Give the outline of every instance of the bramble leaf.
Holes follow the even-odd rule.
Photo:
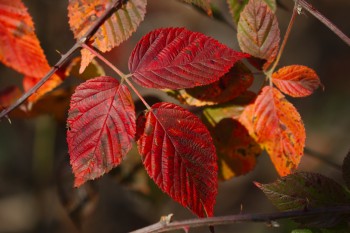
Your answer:
[[[89,41],[93,46],[102,52],[106,52],[117,46],[122,42],[129,38],[139,25],[144,18],[146,11],[147,0],[130,0],[122,5],[121,9],[117,10],[97,31]],[[87,31],[92,24],[105,12],[107,5],[113,2],[112,0],[69,0],[68,12],[70,28],[73,32],[76,39],[80,39]],[[82,68],[80,69],[81,74],[85,68],[91,61],[94,56],[86,50],[82,50]]]
[[[23,4],[21,0],[2,0],[0,3],[0,61],[6,65],[27,76],[39,78],[43,77],[47,73],[50,68],[42,49],[39,41],[35,33],[34,25],[25,5]]]
[[[181,0],[184,2],[195,5],[199,7],[205,11],[210,17],[213,13],[210,5],[210,0]]]
[[[292,66],[287,66],[280,69],[272,74],[272,80],[275,85],[284,93],[293,97],[304,97],[312,94],[314,90],[318,88],[321,84],[319,78],[314,70],[305,66],[297,65],[290,65]]]
[[[212,104],[223,103],[231,100],[239,96],[244,92],[252,85],[254,77],[250,70],[241,62],[237,62],[232,69],[217,81],[208,85],[195,87],[190,89],[186,89],[186,92],[191,96],[199,100],[208,102],[212,102]]]
[[[234,22],[237,23],[238,23],[240,16],[241,12],[244,8],[246,4],[247,4],[249,0],[226,0],[227,3],[232,17]],[[264,1],[270,8],[274,13],[276,10],[276,1],[274,0],[264,0]]]
[[[250,134],[261,146],[267,150],[276,169],[281,176],[288,175],[296,169],[302,157],[305,143],[305,130],[300,116],[295,107],[284,98],[283,94],[273,87],[266,86],[262,91],[257,98],[254,104],[247,106],[246,108],[240,117],[240,121],[248,130]]]
[[[249,55],[235,51],[222,44],[215,40],[200,33],[192,32],[182,28],[166,28],[152,31],[142,38],[135,47],[129,59],[129,68],[133,76],[133,80],[142,86],[146,87],[163,89],[167,88],[172,89],[176,89],[189,88],[197,86],[209,84],[216,81],[226,73],[237,61],[249,56]]]
[[[258,58],[267,60],[263,68],[265,71],[271,64],[274,61],[278,51],[280,38],[280,31],[278,25],[277,19],[273,12],[264,1],[260,0],[250,0],[241,13],[240,18],[238,23],[237,34],[239,45],[243,52],[249,53],[251,55]]]
[[[257,185],[278,209],[283,210],[306,210],[309,208],[317,208],[348,204],[350,201],[350,195],[343,187],[333,180],[329,178],[319,174],[303,172],[298,172],[279,179],[275,182],[270,184],[262,184],[256,183]],[[312,217],[304,219],[303,222],[309,226],[326,227],[331,227],[337,225],[343,220],[341,215],[331,214],[325,214],[320,217]]]
[[[136,129],[134,105],[129,91],[125,85],[120,85],[118,81],[111,77],[106,76],[88,80],[77,88],[71,99],[70,109],[68,114],[67,127],[67,138],[70,160],[75,178],[75,187],[79,186],[88,180],[91,180],[101,176],[115,167],[120,164],[124,157],[131,148]]]
[[[262,152],[260,147],[250,135],[244,126],[236,120],[229,118],[225,118],[218,122],[211,131],[211,132],[218,155],[219,177],[222,180],[227,180],[237,176],[243,175],[253,170],[256,164],[256,159]]]
[[[146,170],[149,175],[160,188],[171,197],[182,205],[188,208],[199,217],[212,216],[217,192],[217,159],[214,146],[209,132],[201,121],[195,115],[184,109],[176,105],[169,103],[158,103],[152,106],[152,109],[139,117],[137,122],[138,148],[141,155]]]

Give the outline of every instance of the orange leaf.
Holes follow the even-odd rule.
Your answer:
[[[273,87],[265,87],[257,98],[255,103],[247,107],[240,117],[240,121],[248,130],[251,136],[255,137],[260,145],[267,150],[279,174],[282,176],[288,175],[296,169],[302,156],[305,143],[305,130],[300,116],[295,107],[284,98],[283,94]]]
[[[2,0],[0,3],[0,61],[19,72],[28,76],[39,77],[43,77],[50,68],[42,49],[39,41],[34,31],[34,25],[31,17],[21,0]]]
[[[28,102],[33,103],[35,102],[48,92],[52,91],[52,90],[60,84],[62,83],[62,79],[59,75],[55,74],[53,74],[35,93],[28,98]],[[25,76],[23,80],[23,85],[24,89],[26,92],[30,89],[36,84],[40,81],[40,78]]]
[[[274,13],[264,1],[260,0],[250,0],[241,13],[240,18],[238,23],[237,34],[239,45],[243,52],[249,53],[251,55],[255,57],[267,60],[263,68],[265,71],[275,59],[278,51],[280,38],[280,31],[278,25],[277,19]]]
[[[145,17],[147,0],[129,0],[106,21],[97,31],[94,36],[90,39],[91,45],[103,52],[109,51],[116,46],[130,37],[132,33],[136,30],[140,23]],[[92,24],[105,12],[107,5],[113,2],[112,0],[70,0],[68,8],[69,23],[72,31],[73,31],[75,38],[79,39],[84,35]],[[80,71],[82,73],[85,66],[90,63],[93,57],[89,52],[82,50],[82,67]]]
[[[299,65],[290,65],[292,66],[287,66],[280,69],[272,74],[272,80],[275,85],[284,93],[294,97],[304,97],[312,94],[314,90],[318,88],[321,84],[319,78],[314,70],[305,66]]]

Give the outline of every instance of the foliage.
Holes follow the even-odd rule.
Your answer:
[[[306,209],[348,204],[350,200],[349,192],[334,181],[321,175],[310,173],[294,173],[304,153],[305,141],[305,129],[300,114],[282,93],[294,97],[304,97],[313,93],[322,84],[314,69],[300,65],[290,65],[274,71],[283,49],[280,45],[280,30],[275,12],[277,3],[271,0],[227,1],[233,23],[237,25],[237,39],[242,52],[236,51],[208,36],[182,28],[162,28],[151,31],[141,38],[131,53],[128,63],[130,74],[124,74],[100,54],[109,51],[127,39],[136,31],[146,14],[147,0],[118,1],[115,8],[108,8],[115,0],[70,0],[68,7],[69,25],[76,39],[83,42],[80,58],[72,60],[52,76],[29,100],[25,109],[34,115],[49,111],[40,109],[40,101],[56,96],[54,89],[73,73],[78,76],[77,65],[81,60],[80,74],[90,65],[92,75],[76,88],[71,98],[67,122],[67,140],[71,164],[75,179],[74,185],[78,187],[90,180],[96,179],[119,165],[136,142],[145,169],[158,187],[176,201],[200,217],[214,216],[214,206],[218,189],[218,179],[225,180],[248,173],[255,167],[257,158],[265,148],[281,178],[273,184],[256,184],[280,210]],[[27,93],[50,69],[34,31],[34,25],[28,12],[21,0],[0,0],[0,61],[24,75],[23,88]],[[180,103],[198,107],[197,115],[175,104],[162,102],[149,106],[133,85],[132,81],[146,88],[164,89]],[[328,215],[319,218],[311,217],[298,221],[307,226],[323,228],[334,227],[345,222],[344,215]],[[259,61],[258,72],[265,75],[268,83],[255,93],[248,91],[254,80],[253,67],[244,64],[245,59],[255,65]],[[0,108],[5,109],[22,94],[18,87],[11,87],[0,92]],[[137,117],[129,88],[133,90],[145,105],[147,109]],[[210,0],[197,1],[183,0],[204,10],[210,16],[214,16]],[[95,56],[117,73],[121,80],[106,75],[94,60]],[[349,188],[349,154],[344,163],[344,178]],[[111,13],[101,25],[97,25],[98,19],[108,11]],[[96,30],[87,38],[82,37],[97,24]]]

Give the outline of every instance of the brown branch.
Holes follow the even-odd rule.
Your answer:
[[[146,227],[132,232],[130,233],[152,233],[165,232],[187,228],[191,228],[207,226],[224,225],[246,222],[259,222],[272,223],[270,222],[282,219],[297,219],[313,216],[321,216],[325,214],[350,214],[350,205],[345,205],[343,206],[338,206],[305,210],[288,211],[282,212],[269,213],[247,214],[242,214],[226,216],[197,219],[186,220],[173,222],[161,221],[152,225]]]
[[[305,9],[321,22],[326,26],[332,31],[342,40],[349,46],[350,46],[350,38],[346,35],[336,26],[328,19],[318,11],[310,4],[305,0],[299,0],[298,4],[303,8]],[[297,0],[293,0],[295,1]]]
[[[112,3],[108,5],[106,10],[88,30],[71,48],[68,52],[62,55],[60,59],[50,70],[38,83],[27,92],[22,95],[16,102],[6,109],[0,113],[0,120],[13,110],[23,103],[23,102],[38,90],[55,72],[68,62],[73,54],[77,51],[81,49],[82,45],[92,37],[96,32],[101,25],[116,11],[121,8],[123,4],[127,3],[127,0],[116,0]]]

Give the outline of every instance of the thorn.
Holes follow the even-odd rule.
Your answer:
[[[297,7],[297,11],[298,15],[301,15],[303,13],[302,10],[303,9],[301,5],[298,4]]]
[[[60,51],[56,49],[55,51],[62,57],[63,55]]]
[[[7,115],[5,115],[6,119],[8,120],[11,125],[12,123],[10,117]]]
[[[166,216],[162,216],[160,220],[160,222],[164,225],[166,225],[170,223],[172,219],[173,215],[174,214],[170,214]]]
[[[188,226],[181,228],[183,229],[185,233],[188,233],[190,229]]]
[[[240,209],[240,214],[244,213],[243,212],[243,204],[241,202]]]
[[[27,106],[27,110],[30,111],[32,110],[33,104],[32,102],[29,102]]]

